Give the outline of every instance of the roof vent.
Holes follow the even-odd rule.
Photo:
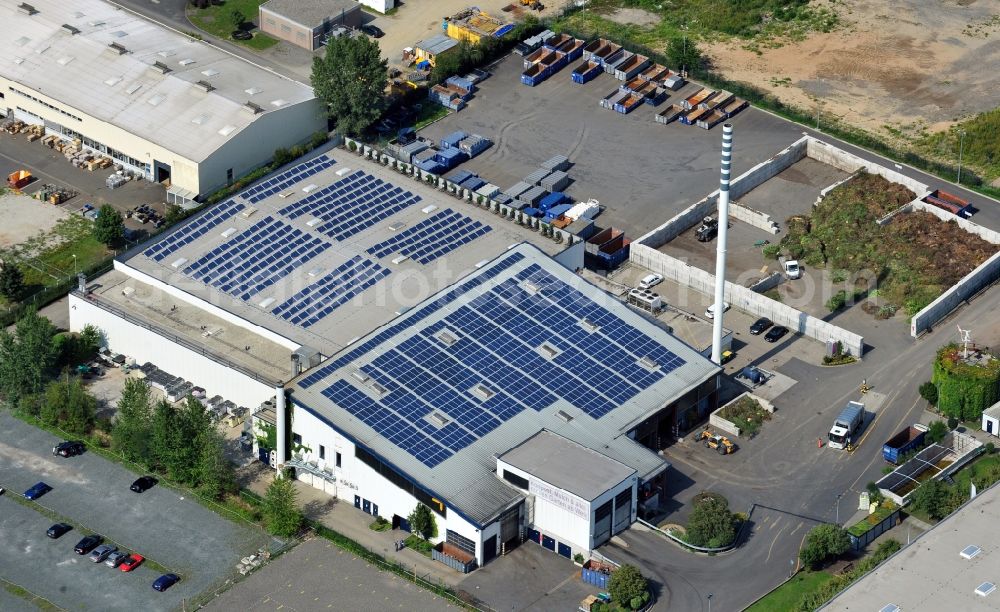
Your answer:
[[[900,607],[894,604],[888,604],[881,608],[879,612],[901,612]]]
[[[442,330],[436,334],[436,338],[443,344],[450,347],[456,343],[459,339],[449,330]]]
[[[443,427],[449,424],[450,420],[446,416],[439,412],[435,411],[428,416],[429,420],[435,425],[439,427]]]
[[[657,370],[659,368],[659,364],[655,360],[648,356],[644,356],[637,361],[638,365],[648,370],[653,371]]]
[[[171,266],[176,269],[178,269],[188,262],[187,258],[182,257],[172,262]]]
[[[170,67],[163,63],[159,61],[155,61],[151,67],[154,70],[162,74],[166,74],[171,71]]]
[[[236,130],[236,126],[230,125],[232,124],[228,124],[219,130],[218,129],[218,134],[222,136],[228,136]]]
[[[191,123],[198,125],[202,125],[208,121],[211,115],[204,113],[197,116],[191,120]]]
[[[123,80],[121,76],[114,76],[116,77],[111,77],[104,81],[104,85],[105,84],[110,87],[118,84]]]
[[[24,46],[32,40],[29,37],[23,36],[13,41],[16,46],[22,47]]]
[[[209,77],[215,76],[219,74],[219,71],[211,68],[210,68],[201,72],[204,76]]]
[[[277,300],[273,297],[267,297],[258,304],[259,308],[265,309],[275,302]]]
[[[256,104],[250,101],[248,101],[243,105],[243,109],[248,111],[255,115],[263,112],[263,108]]]
[[[249,95],[255,95],[262,92],[263,91],[261,88],[257,87],[253,87],[246,89],[243,91]]]
[[[65,56],[58,59],[57,63],[63,66],[65,66],[74,61],[75,57],[73,56]]]
[[[235,227],[229,227],[221,233],[221,237],[228,238],[235,234],[237,230]]]
[[[157,52],[157,56],[158,55],[163,58],[167,58],[172,56],[175,55],[175,52],[171,50],[164,50]]]
[[[166,98],[166,96],[162,94],[157,94],[146,101],[153,106],[157,106],[163,102]]]
[[[77,28],[69,24],[62,24],[61,28],[65,30],[71,35],[76,35],[82,31]]]
[[[556,412],[556,416],[565,422],[569,423],[574,418],[569,414],[561,409]]]
[[[364,383],[369,380],[369,376],[360,370],[355,370],[352,374],[353,377],[360,382]]]
[[[558,348],[551,344],[547,342],[545,342],[538,347],[537,350],[541,355],[547,359],[551,360],[557,357],[561,352]]]
[[[187,66],[191,64],[195,63],[195,60],[190,58],[186,58],[178,61],[179,65],[183,66]]]
[[[976,594],[985,597],[989,595],[996,590],[996,584],[989,582],[984,582],[977,587],[975,591]]]
[[[480,383],[473,387],[470,391],[472,395],[481,400],[486,401],[492,398],[495,394],[495,392],[484,385],[484,384]]]
[[[522,288],[531,295],[536,295],[541,292],[541,288],[538,285],[531,281],[525,280],[522,284]]]
[[[970,560],[975,557],[981,552],[981,548],[975,545],[969,545],[960,551],[960,556],[966,560]]]
[[[271,101],[271,105],[276,107],[280,107],[286,105],[287,101],[283,99],[276,99]]]
[[[389,225],[388,228],[390,231],[395,232],[400,230],[406,227],[406,223],[402,221],[398,221],[400,222],[395,222]]]
[[[253,207],[247,207],[241,214],[241,216],[248,219],[254,215],[258,210],[257,208]]]
[[[126,93],[130,95],[133,94],[140,89],[142,85],[138,83],[137,83],[130,86],[126,89]]]
[[[388,389],[379,383],[372,381],[369,386],[378,396],[382,396],[388,393]]]
[[[579,321],[580,326],[584,328],[587,331],[591,333],[598,331],[600,328],[600,326],[586,318],[584,318]]]
[[[212,91],[216,88],[213,85],[204,80],[200,80],[196,82],[195,81],[194,86],[207,93]]]
[[[117,54],[122,55],[128,52],[127,48],[120,44],[115,42],[109,44],[109,48],[116,52]]]
[[[37,9],[31,5],[26,3],[21,3],[18,7],[19,12],[26,14],[30,16],[34,15],[38,13]]]

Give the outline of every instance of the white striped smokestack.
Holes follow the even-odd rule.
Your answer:
[[[723,127],[720,184],[718,202],[718,223],[716,265],[716,280],[714,300],[714,305],[712,361],[721,366],[725,291],[725,277],[728,233],[730,177],[732,146],[732,125],[727,123]]]

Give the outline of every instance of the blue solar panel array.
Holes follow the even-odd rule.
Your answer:
[[[144,255],[157,261],[161,261],[184,246],[200,237],[210,230],[236,214],[246,206],[231,199],[217,205],[144,251]]]
[[[522,257],[515,253],[500,264],[464,284],[462,292],[449,293],[307,377],[300,384],[307,388],[378,347],[377,357],[360,369],[385,390],[376,401],[345,380],[339,380],[322,393],[381,433],[382,423],[393,422],[393,435],[385,437],[416,457],[431,455],[422,461],[430,468],[527,409],[542,410],[561,398],[597,420],[645,390],[685,363],[680,357],[535,263],[432,324],[390,347],[386,341],[512,265]],[[440,430],[425,418],[436,410],[452,421]],[[479,385],[487,390],[486,397],[471,391]],[[453,338],[446,342],[438,334],[446,330]],[[645,359],[656,363],[650,368],[638,363]],[[426,436],[437,446],[427,447]]]
[[[333,166],[336,162],[332,158],[322,155],[297,165],[282,173],[248,189],[240,194],[243,198],[251,202],[256,203],[288,188],[325,169]]]
[[[446,210],[407,229],[395,236],[371,247],[367,252],[379,258],[395,253],[401,253],[423,264],[427,264],[441,256],[487,233],[492,228],[450,209]]]
[[[295,218],[308,214],[326,221],[316,229],[327,235],[341,241],[383,220],[409,206],[419,202],[421,198],[409,191],[358,171],[281,209],[280,214]]]
[[[251,296],[280,280],[295,268],[316,256],[328,247],[329,243],[269,216],[255,224],[232,240],[211,250],[185,269],[184,273],[243,300],[249,300]]]
[[[274,309],[271,313],[302,327],[308,327],[323,319],[335,309],[344,304],[389,274],[389,270],[362,257],[354,257],[331,272],[315,283],[300,291]]]

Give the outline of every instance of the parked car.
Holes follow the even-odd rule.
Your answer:
[[[63,441],[53,448],[53,455],[57,455],[66,458],[81,454],[85,451],[85,446],[83,442],[77,441]]]
[[[373,38],[380,38],[384,36],[384,32],[376,26],[371,24],[366,24],[360,27],[364,33]]]
[[[46,494],[48,492],[52,490],[52,487],[43,482],[39,482],[24,492],[24,497],[29,500],[35,500]]]
[[[705,313],[705,317],[711,320],[714,319],[714,308],[715,304],[711,304],[706,310]],[[723,307],[722,309],[724,313],[730,309],[730,304],[726,302],[723,302]]]
[[[129,556],[126,552],[120,550],[110,553],[105,561],[105,565],[109,567],[113,568],[117,567],[123,563]]]
[[[639,282],[639,287],[643,289],[648,289],[662,282],[663,280],[663,276],[659,274],[650,274],[642,278]]]
[[[56,523],[49,528],[46,532],[47,537],[54,539],[57,539],[66,533],[72,530],[72,526],[66,523]]]
[[[160,576],[152,585],[153,589],[160,592],[164,591],[179,581],[181,579],[175,574],[170,573]]]
[[[74,548],[74,552],[79,555],[83,555],[90,552],[99,545],[100,545],[103,540],[102,536],[96,534],[92,534],[86,536],[79,541]]]
[[[119,569],[123,572],[129,572],[136,568],[144,561],[144,557],[134,552],[121,562]]]
[[[751,335],[758,335],[770,328],[774,324],[771,320],[765,317],[761,317],[751,325],[749,330]]]
[[[764,338],[766,342],[772,343],[776,342],[786,334],[789,332],[788,328],[784,326],[775,326],[768,331]]]
[[[130,486],[130,490],[137,493],[141,493],[153,487],[158,481],[154,478],[150,476],[142,476],[133,482]]]
[[[95,563],[99,563],[105,561],[109,555],[117,551],[117,547],[110,545],[102,544],[92,551],[89,556],[89,560]]]

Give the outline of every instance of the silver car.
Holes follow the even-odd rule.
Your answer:
[[[96,548],[90,553],[89,558],[92,562],[99,563],[103,561],[112,553],[116,552],[117,548],[111,545],[103,544]]]
[[[119,566],[128,556],[127,552],[121,551],[116,551],[109,554],[106,559],[105,563],[108,567],[115,568]]]

